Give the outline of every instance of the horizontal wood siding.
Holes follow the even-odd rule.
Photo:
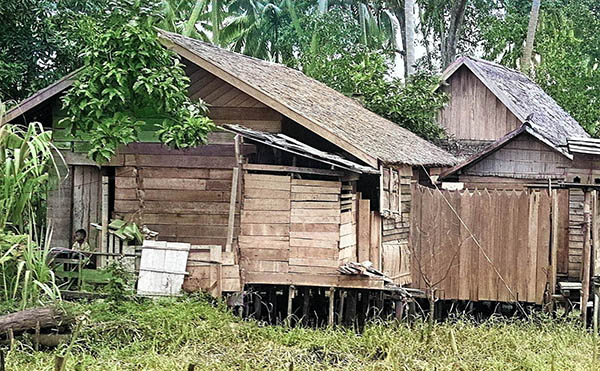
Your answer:
[[[463,174],[469,176],[493,176],[514,178],[535,179],[561,179],[565,177],[567,170],[571,165],[571,161],[555,150],[528,134],[522,134],[514,139],[498,150],[480,161],[471,165],[464,170]]]
[[[411,202],[412,197],[411,193],[412,171],[410,167],[396,169],[399,175],[399,199],[400,213],[384,213],[382,220],[382,245],[381,249],[382,259],[382,268],[383,272],[394,280],[397,284],[407,284],[411,282],[410,265],[410,251],[408,247],[410,227],[411,223]]]
[[[157,144],[138,144],[124,150],[125,166],[116,168],[115,175],[115,193],[114,210],[115,216],[134,221],[158,232],[161,240],[186,242],[196,245],[225,245],[226,241],[233,168],[235,161],[233,145],[217,145],[200,147],[189,151],[168,150]],[[239,214],[235,219],[234,237],[239,231]]]
[[[551,200],[547,190],[533,191],[438,191],[416,186],[413,191],[413,228],[411,232],[411,243],[413,287],[428,289],[425,278],[436,285],[437,295],[445,299],[480,301],[521,301],[542,304],[549,269],[550,223],[550,208]],[[447,204],[446,199],[468,228],[464,227]],[[472,232],[479,244],[471,237]]]
[[[449,134],[457,139],[478,140],[495,140],[516,129],[522,123],[504,105],[468,68],[463,66],[451,76],[442,90],[450,95],[450,103],[438,114],[438,122]]]
[[[583,249],[583,229],[584,217],[583,213],[584,199],[584,193],[582,189],[569,189],[569,231],[568,236],[569,242],[568,265],[568,275],[569,279],[577,281],[581,280]]]
[[[186,71],[191,80],[189,94],[192,99],[201,99],[209,105],[209,116],[217,124],[239,124],[257,130],[271,132],[281,132],[282,115],[264,104],[192,63],[188,63]]]
[[[264,284],[288,284],[318,286],[381,288],[382,281],[373,281],[365,277],[343,276],[336,271],[340,263],[340,242],[356,230],[356,221],[353,222],[350,210],[342,213],[340,204],[341,182],[333,181],[293,179],[291,177],[261,174],[244,174],[244,195],[241,216],[241,231],[239,239],[240,261],[245,283]],[[366,233],[366,252],[370,249],[370,234]],[[370,211],[366,209],[368,222],[365,227],[370,228]],[[352,242],[356,252],[357,242]],[[350,228],[340,229],[341,224]]]

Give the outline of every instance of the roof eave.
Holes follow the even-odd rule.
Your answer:
[[[202,56],[190,50],[187,47],[176,42],[163,35],[164,31],[160,30],[158,33],[158,38],[162,45],[194,63],[239,89],[257,100],[290,118],[351,154],[373,167],[377,167],[378,162],[378,158],[368,154],[366,151],[346,141],[327,130],[317,123],[303,115],[292,108],[280,102],[261,89],[254,87],[219,67]]]

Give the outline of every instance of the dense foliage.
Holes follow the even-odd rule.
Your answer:
[[[159,138],[166,144],[179,149],[198,146],[206,141],[207,135],[214,127],[211,121],[205,116],[200,102],[192,102],[187,96],[189,80],[174,53],[162,47],[158,41],[149,19],[137,17],[128,20],[119,13],[109,21],[110,27],[98,24],[94,25],[97,30],[89,36],[89,46],[84,55],[84,67],[77,76],[77,80],[63,99],[72,133],[77,136],[86,133],[91,137],[90,157],[99,163],[109,161],[119,145],[138,141],[138,131],[148,118],[163,120],[158,129]]]
[[[348,328],[319,329],[297,328],[292,329],[282,326],[264,326],[254,321],[245,321],[235,317],[226,311],[222,304],[215,306],[205,299],[183,298],[121,303],[117,306],[101,301],[85,304],[71,304],[64,308],[80,318],[85,318],[68,360],[67,369],[103,370],[108,369],[133,370],[147,369],[158,370],[185,370],[190,363],[203,370],[256,369],[281,370],[305,370],[328,369],[361,370],[401,369],[414,370],[480,370],[597,369],[600,365],[594,350],[597,345],[593,336],[573,323],[541,318],[530,322],[493,319],[478,324],[466,318],[435,325],[429,341],[425,335],[428,325],[420,321],[410,323],[376,322],[369,324],[360,336]],[[7,369],[52,369],[54,354],[63,354],[66,344],[54,351],[33,351],[28,339],[6,354]]]
[[[0,13],[6,21],[0,27],[0,98],[18,100],[83,63],[81,54],[90,45],[89,36],[105,32],[90,25],[90,19],[111,29],[111,17],[125,4],[138,6],[158,26],[260,58],[284,63],[299,69],[348,95],[362,95],[365,106],[373,107],[364,93],[356,90],[351,72],[364,61],[363,55],[384,55],[387,63],[383,79],[387,80],[405,70],[405,12],[402,2],[393,1],[255,0],[133,0],[117,2],[106,0],[82,1],[17,0],[0,4]],[[543,0],[534,47],[534,79],[592,134],[598,134],[600,62],[600,37],[597,30],[600,25],[600,7],[595,0]],[[476,54],[516,69],[522,55],[531,5],[531,0],[417,0],[417,38],[422,56],[417,62],[420,76],[425,72],[438,72],[454,54]],[[414,124],[415,116],[404,116],[405,107],[388,118],[429,138],[440,135],[439,130],[429,130],[430,121],[419,118],[419,125]],[[105,127],[102,136],[132,138],[136,132]],[[175,145],[185,145],[191,138],[181,138],[178,131],[170,130],[162,138]],[[428,118],[440,97],[433,95],[426,98],[427,104],[416,103]],[[396,83],[397,101],[404,101],[411,88]],[[128,113],[121,117],[113,117],[113,121],[132,120],[126,126],[133,129],[139,117]],[[200,128],[186,120],[176,120],[179,128]],[[372,80],[374,91],[381,85],[382,81]]]

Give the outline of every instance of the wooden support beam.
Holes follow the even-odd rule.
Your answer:
[[[556,189],[553,189],[551,195],[552,195],[551,218],[551,258],[550,291],[554,296],[556,288],[558,261],[557,262],[558,253],[558,249],[559,239],[558,240],[559,227],[558,229],[559,222],[558,197]]]
[[[593,265],[592,269],[593,285],[593,326],[594,334],[598,334],[600,311],[600,287],[598,284],[598,279],[600,275],[600,206],[598,198],[599,194],[597,190],[592,190],[592,219],[591,223],[592,231],[592,261]]]
[[[109,218],[109,176],[102,176],[101,181],[101,200],[102,204],[101,209],[101,222],[102,226],[101,233],[101,245],[100,252],[108,253],[108,240],[109,236],[108,232]],[[99,268],[104,267],[107,263],[107,257],[103,256],[98,256],[97,259],[98,259],[97,263]]]
[[[580,305],[581,311],[581,317],[584,327],[587,323],[587,305],[589,298],[591,254],[591,241],[590,237],[591,231],[591,201],[592,195],[591,191],[587,190],[586,189],[584,199],[584,213],[583,236],[583,250],[582,273],[582,289]]]
[[[271,304],[272,308],[272,313],[269,313],[270,319],[269,317],[269,322],[272,324],[277,324],[278,320],[278,312],[277,293],[277,289],[274,287],[271,287],[267,288],[269,296],[269,303]]]
[[[395,300],[394,304],[395,306],[395,319],[397,320],[401,320],[403,316],[404,310],[404,306],[405,302],[402,300]]]
[[[237,193],[238,187],[239,167],[233,168],[232,185],[231,193],[230,198],[229,212],[226,245],[225,252],[231,252],[232,248],[234,228],[236,205]]]
[[[334,323],[334,312],[335,292],[335,288],[331,287],[329,290],[329,301],[328,322],[328,327],[332,327]]]
[[[256,171],[278,172],[285,173],[299,173],[339,177],[343,176],[346,173],[343,171],[313,168],[289,166],[275,165],[253,164],[243,164],[243,170]]]

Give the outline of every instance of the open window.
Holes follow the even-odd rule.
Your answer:
[[[400,214],[401,206],[401,199],[400,174],[398,170],[392,167],[382,167],[380,169],[381,173],[380,178],[381,183],[380,186],[381,191],[380,198],[380,211],[382,215],[389,214]]]

